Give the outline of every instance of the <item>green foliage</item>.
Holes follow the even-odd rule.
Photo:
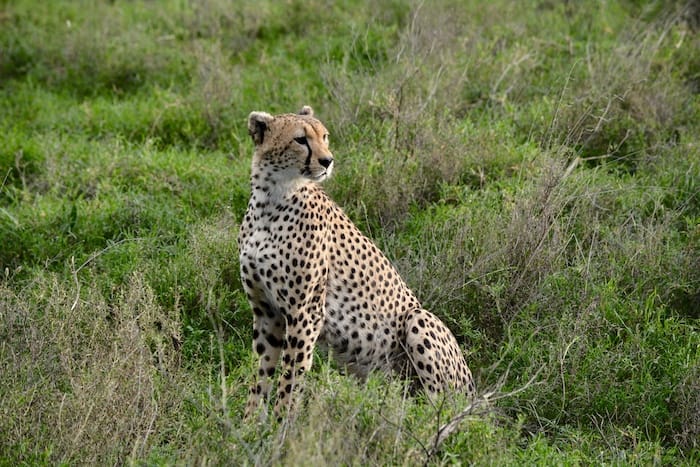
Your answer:
[[[0,431],[0,464],[110,463],[373,464],[697,464],[700,460],[700,156],[700,38],[697,6],[683,1],[623,0],[603,2],[442,0],[233,2],[227,0],[0,2]],[[282,424],[242,422],[241,416],[254,366],[250,343],[251,314],[239,280],[236,238],[247,201],[251,146],[243,124],[249,111],[287,112],[311,103],[330,131],[338,170],[326,188],[393,261],[423,302],[453,329],[478,380],[481,396],[472,402],[456,397],[434,403],[407,394],[404,384],[374,374],[364,383],[345,376],[320,352],[307,382],[302,408]],[[440,425],[465,412],[467,418],[436,447]]]

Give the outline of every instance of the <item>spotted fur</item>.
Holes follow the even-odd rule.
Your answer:
[[[251,178],[252,193],[239,235],[241,277],[254,314],[253,347],[259,358],[258,375],[252,387],[246,413],[249,417],[269,397],[271,382],[280,359],[282,363],[274,411],[280,417],[293,403],[293,395],[301,377],[311,367],[313,347],[318,343],[330,348],[334,357],[350,372],[363,378],[373,369],[397,373],[412,380],[431,395],[449,388],[474,393],[474,381],[454,336],[436,316],[425,310],[391,264],[374,243],[361,233],[338,205],[331,200],[318,183],[329,177],[335,164],[328,146],[328,131],[306,105],[298,114],[271,115],[264,112],[251,112],[248,122],[248,130],[255,144]]]

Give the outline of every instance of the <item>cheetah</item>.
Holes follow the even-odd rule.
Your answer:
[[[360,231],[338,205],[332,201],[319,184],[330,176],[334,167],[327,128],[315,118],[311,107],[305,105],[298,114],[273,115],[257,111],[249,113],[248,131],[254,142],[251,176],[251,195],[238,237],[241,279],[254,315],[253,348],[259,357],[259,366],[246,409],[249,418],[270,395],[270,388],[280,357],[282,362],[274,411],[279,420],[294,404],[294,394],[304,373],[311,367],[313,349],[317,343],[329,349],[334,358],[350,373],[363,378],[374,370],[397,373],[413,381],[415,387],[432,396],[450,388],[472,395],[475,390],[474,380],[453,334],[437,317],[425,309],[378,247]]]

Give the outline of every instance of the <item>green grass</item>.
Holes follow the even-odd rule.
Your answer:
[[[603,2],[441,0],[437,2],[390,1],[230,2],[225,0],[108,2],[0,0],[0,383],[0,464],[305,464],[694,465],[700,460],[700,38],[697,6],[682,1],[618,0]],[[343,375],[328,356],[319,352],[306,384],[303,408],[283,423],[243,423],[242,412],[256,363],[250,347],[252,318],[238,275],[236,235],[247,202],[251,144],[244,128],[249,111],[287,112],[310,103],[329,129],[338,167],[326,189],[383,249],[427,307],[440,316],[455,333],[478,380],[480,396],[472,402],[453,395],[436,404],[407,395],[404,384],[374,375],[365,383]],[[461,414],[465,420],[436,444],[440,426]]]

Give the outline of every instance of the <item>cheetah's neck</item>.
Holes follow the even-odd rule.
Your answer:
[[[250,202],[258,211],[265,211],[266,208],[278,205],[285,205],[305,197],[313,191],[321,189],[319,185],[312,181],[301,177],[288,180],[277,180],[272,176],[262,171],[254,171],[251,178],[251,197]]]

